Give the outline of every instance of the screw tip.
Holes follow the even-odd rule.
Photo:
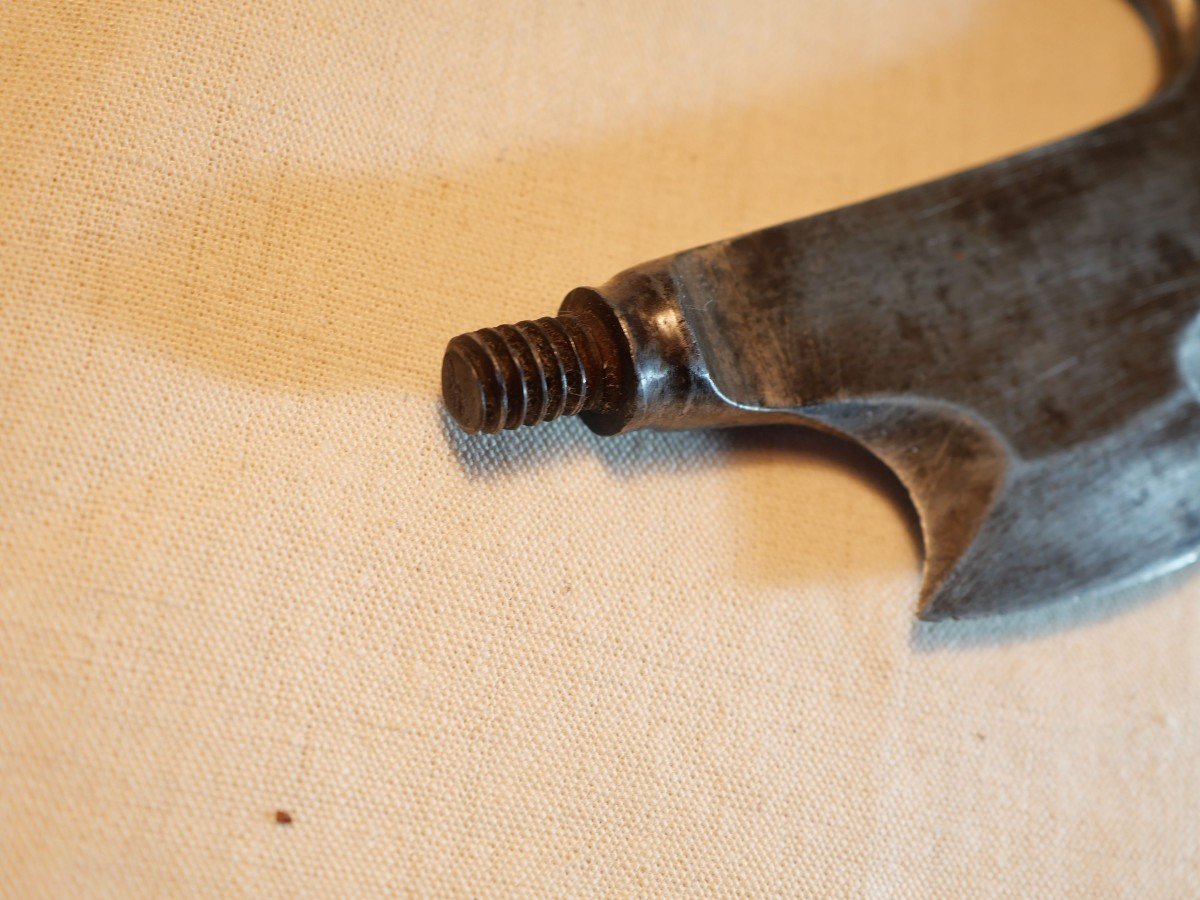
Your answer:
[[[472,355],[457,338],[447,346],[442,365],[442,391],[444,404],[456,423],[467,433],[476,434],[484,430],[487,416],[487,401],[484,384],[485,373],[478,370]]]
[[[605,399],[605,361],[611,357],[611,339],[601,318],[587,314],[568,314],[488,328],[457,336],[447,345],[442,364],[442,395],[447,410],[465,433],[490,433],[532,425],[593,409]]]

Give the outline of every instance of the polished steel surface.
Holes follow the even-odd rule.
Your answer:
[[[689,428],[794,421],[862,443],[894,470],[909,492],[921,519],[926,559],[919,615],[928,619],[976,616],[1119,588],[1182,567],[1200,557],[1200,76],[1178,6],[1164,0],[1137,2],[1160,46],[1165,86],[1147,105],[1113,123],[1013,158],[882,198],[676,254],[624,272],[602,287],[569,293],[558,317],[459,336],[448,347],[442,375],[447,407],[467,431],[497,431],[577,412],[598,433],[613,434],[641,427]]]

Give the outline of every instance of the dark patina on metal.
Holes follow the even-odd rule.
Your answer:
[[[570,292],[557,316],[461,335],[449,343],[442,368],[446,407],[467,432],[495,432],[578,413],[592,430],[607,436],[643,427],[690,428],[785,422],[814,427],[861,443],[897,473],[920,515],[926,558],[919,615],[926,619],[975,616],[1132,585],[1200,558],[1200,84],[1191,37],[1170,0],[1136,2],[1159,44],[1164,88],[1142,109],[1095,130],[980,168],[881,198],[676,254],[625,271],[600,288]]]

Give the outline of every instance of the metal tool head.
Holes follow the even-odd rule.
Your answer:
[[[976,615],[1122,586],[1193,562],[1200,546],[1200,80],[1171,12],[1162,4],[1143,4],[1164,50],[1167,86],[1148,105],[1123,119],[1066,141],[905,192],[680,255],[670,263],[687,316],[718,392],[743,408],[783,411],[858,440],[890,465],[908,488],[922,521],[926,553],[921,615],[929,619]]]
[[[1149,104],[1116,122],[1029,153],[892,195],[670,256],[623,273],[602,288],[569,294],[557,319],[454,339],[447,355],[448,404],[462,408],[462,423],[494,421],[496,429],[547,419],[572,405],[592,428],[606,435],[645,426],[676,428],[791,421],[833,432],[863,444],[894,470],[907,488],[921,519],[926,559],[920,614],[925,619],[974,616],[1118,588],[1185,565],[1200,557],[1200,81],[1188,32],[1167,0],[1137,3],[1160,43],[1165,87]]]

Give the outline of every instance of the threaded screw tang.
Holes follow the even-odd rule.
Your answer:
[[[468,433],[494,433],[603,407],[610,386],[605,383],[604,360],[611,341],[603,322],[593,315],[583,311],[483,329],[454,337],[448,344],[443,360],[442,389],[445,405],[457,423]]]

